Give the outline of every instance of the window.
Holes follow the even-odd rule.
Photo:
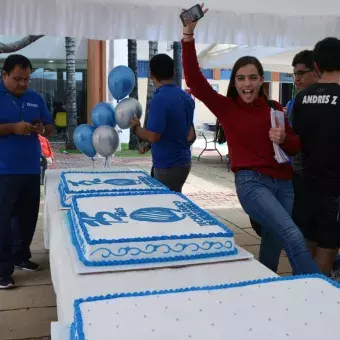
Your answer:
[[[52,63],[49,63],[49,60],[41,59],[32,59],[31,61],[34,69],[31,76],[32,80],[29,87],[41,95],[44,99],[48,108],[52,116],[54,111],[53,104],[56,102],[60,102],[65,105],[66,103],[65,93],[66,83],[66,67],[65,60],[60,59],[56,60]],[[77,93],[76,97],[77,103],[77,109],[79,121],[78,123],[86,123],[87,119],[87,60],[77,59],[76,62],[76,89]],[[4,61],[4,60],[0,59],[0,70]]]
[[[202,69],[201,67],[201,71],[204,76],[208,79],[213,79],[213,69]]]
[[[138,77],[141,78],[148,78],[149,74],[149,61],[138,61]]]
[[[230,70],[221,69],[220,74],[220,79],[223,80],[230,80],[231,75],[232,71]]]

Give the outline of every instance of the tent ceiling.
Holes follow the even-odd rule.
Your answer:
[[[262,13],[282,15],[291,15],[295,16],[306,15],[340,15],[340,7],[338,4],[338,0],[314,1],[308,0],[287,0],[283,1],[267,0],[244,0],[238,2],[234,0],[208,0],[204,1],[206,7],[218,11],[229,11],[243,13]],[[140,6],[157,7],[167,7],[188,8],[196,4],[202,2],[189,0],[173,0],[169,1],[161,0],[71,0],[59,0],[57,1],[66,3],[71,2],[86,3],[103,4],[122,4],[122,3]]]
[[[43,34],[54,36],[69,36],[108,40],[129,38],[144,40],[175,41],[181,39],[181,24],[179,18],[180,9],[195,4],[195,2],[184,0],[174,0],[170,1],[158,0],[0,0],[1,7],[0,16],[0,34],[10,35]],[[338,35],[340,31],[340,7],[337,0],[312,1],[308,0],[245,0],[238,2],[231,0],[210,0],[205,3],[212,10],[200,24],[196,37],[198,43],[217,43],[243,45],[255,45],[285,47],[312,45],[318,40],[326,36]]]
[[[210,52],[200,59],[200,65],[204,68],[218,68],[231,69],[238,58],[247,55],[255,56],[260,60],[266,71],[290,73],[292,72],[292,61],[295,55],[303,49],[312,49],[311,45],[310,47],[293,48],[287,49],[274,47],[254,46],[237,46],[226,52],[218,53]]]

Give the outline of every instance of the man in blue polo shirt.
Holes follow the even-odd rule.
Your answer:
[[[22,55],[11,55],[4,62],[2,73],[2,80],[0,84],[0,289],[10,288],[14,286],[12,275],[15,267],[26,270],[33,271],[39,270],[39,266],[31,261],[30,245],[34,234],[37,221],[40,201],[40,163],[41,149],[38,134],[49,135],[53,132],[52,118],[41,96],[33,91],[28,89],[32,68],[30,61]]]
[[[152,58],[150,62],[150,71],[151,77],[157,89],[150,105],[147,128],[141,128],[139,120],[135,117],[131,125],[135,127],[135,132],[138,137],[143,140],[151,143],[155,179],[167,186],[171,191],[181,192],[184,184],[189,174],[191,167],[190,135],[193,127],[193,119],[195,104],[193,99],[184,91],[174,83],[175,69],[173,59],[165,54],[159,54]]]

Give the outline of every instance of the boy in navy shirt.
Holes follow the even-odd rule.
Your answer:
[[[323,274],[330,275],[333,268],[334,261],[340,245],[340,87],[339,83],[340,77],[340,40],[336,38],[326,38],[315,45],[314,52],[315,69],[321,75],[318,83],[301,92],[297,95],[294,103],[292,115],[293,127],[300,137],[302,149],[302,162],[307,165],[303,170],[303,174],[313,185],[313,193],[314,205],[308,208],[315,210],[314,221],[303,229],[304,235],[315,260]]]
[[[152,79],[157,89],[150,105],[149,115],[147,124],[147,128],[141,128],[139,120],[135,117],[131,125],[135,127],[135,134],[141,139],[151,143],[155,179],[167,186],[171,191],[181,192],[184,184],[189,174],[191,167],[191,155],[189,137],[192,130],[195,104],[193,99],[184,91],[174,84],[175,69],[173,60],[167,54],[159,54],[152,58],[150,62],[150,71]]]
[[[10,288],[14,286],[14,281],[11,277],[15,267],[31,271],[39,270],[39,265],[29,261],[31,256],[30,246],[35,230],[38,215],[40,200],[40,163],[41,149],[38,135],[50,135],[53,130],[52,119],[43,99],[40,95],[28,89],[32,68],[30,61],[22,55],[11,55],[6,60],[3,67],[2,78],[0,85],[0,289]]]

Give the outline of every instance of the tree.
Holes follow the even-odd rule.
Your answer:
[[[24,48],[33,43],[39,39],[43,37],[43,35],[27,35],[21,39],[14,42],[8,43],[7,44],[0,42],[0,54],[3,53],[11,53],[16,52]]]
[[[135,81],[135,86],[131,93],[130,92],[130,97],[135,99],[138,100],[138,71],[137,50],[137,42],[136,40],[128,39],[128,67],[131,68],[135,75],[136,83]],[[139,140],[137,136],[133,133],[133,129],[130,129],[129,149],[131,150],[135,150],[138,148]]]
[[[155,91],[155,87],[149,73],[148,80],[147,94],[146,109],[145,114],[144,127],[148,126],[147,125],[148,116],[149,110],[150,102],[153,96]],[[156,41],[149,41],[149,62],[157,53],[158,55],[158,42]]]
[[[175,68],[175,82],[177,86],[182,87],[182,46],[180,42],[174,42],[173,47],[173,56]]]
[[[75,129],[77,125],[77,115],[76,80],[75,60],[76,48],[76,42],[74,38],[70,37],[65,37],[66,63],[66,87],[65,91],[66,101],[67,123],[66,138],[66,149],[75,151],[76,147],[73,140],[73,134]]]

